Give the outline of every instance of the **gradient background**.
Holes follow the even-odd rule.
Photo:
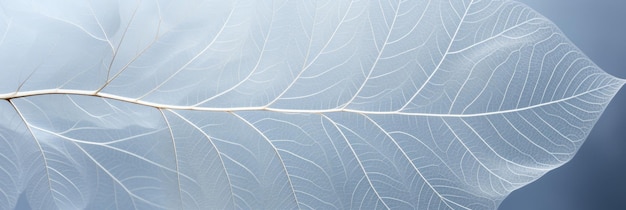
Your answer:
[[[564,209],[570,210],[581,209],[626,209],[626,87],[618,93],[595,126],[590,135],[572,161],[557,169],[550,172],[537,181],[514,192],[501,203],[500,209],[505,210],[532,209],[536,210],[549,209],[559,210]],[[621,78],[626,78],[626,0],[517,0],[526,4],[551,20],[565,33],[567,37],[599,66],[609,73]]]
[[[531,209],[538,210],[548,209],[555,210],[565,209],[569,210],[582,209],[626,209],[626,90],[622,90],[616,96],[596,125],[589,137],[572,161],[557,169],[550,172],[537,181],[514,192],[501,203],[500,209],[505,210]],[[556,23],[567,36],[585,53],[604,70],[618,77],[626,78],[626,0],[518,0],[530,6]],[[23,197],[18,202],[17,209],[30,209]]]

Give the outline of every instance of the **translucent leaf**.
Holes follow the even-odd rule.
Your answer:
[[[625,81],[606,74],[571,44],[553,24],[527,7],[513,1],[257,1],[253,0],[225,1],[210,0],[177,2],[159,1],[42,1],[29,2],[1,2],[0,85],[0,173],[1,205],[12,207],[24,197],[32,208],[81,209],[295,209],[411,208],[426,209],[494,209],[510,192],[529,183],[571,159],[614,94],[621,88]]]

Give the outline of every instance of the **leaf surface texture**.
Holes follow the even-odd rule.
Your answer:
[[[529,183],[571,159],[614,94],[620,89],[625,81],[606,74],[577,49],[552,23],[524,5],[511,1],[482,0],[378,1],[209,0],[177,2],[163,1],[1,1],[0,20],[0,99],[0,206],[15,206],[19,197],[25,197],[31,207],[65,209],[121,208],[154,209],[389,209],[494,209],[510,192]]]

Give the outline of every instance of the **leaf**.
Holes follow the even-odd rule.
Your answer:
[[[498,209],[607,209],[626,205],[619,196],[612,197],[626,191],[620,186],[624,186],[620,174],[625,159],[619,156],[626,147],[625,142],[620,137],[623,129],[616,129],[625,123],[624,102],[624,91],[619,91],[597,122],[582,146],[574,158],[563,166],[546,174],[536,181],[513,192],[499,205]],[[615,76],[624,78],[626,72],[622,70],[626,60],[620,59],[622,49],[626,46],[626,42],[622,41],[616,36],[620,30],[607,24],[596,24],[600,22],[608,23],[626,18],[619,8],[625,8],[626,2],[613,2],[609,4],[596,4],[591,1],[580,1],[565,5],[555,1],[521,0],[526,4],[551,20],[567,35],[570,40],[592,60],[606,72]],[[588,13],[581,15],[583,11]]]
[[[232,209],[354,208],[493,209],[512,191],[527,184],[571,159],[614,94],[621,88],[625,81],[606,74],[575,48],[553,24],[524,5],[511,1],[252,1],[193,1],[177,2],[147,1],[93,2],[86,1],[42,2],[2,2],[1,14],[0,77],[0,140],[1,206],[14,206],[24,198],[32,208],[81,209],[135,208],[142,209]]]

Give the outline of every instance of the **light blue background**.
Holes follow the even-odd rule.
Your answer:
[[[499,207],[504,210],[517,209],[532,209],[536,210],[545,209],[626,209],[626,89],[622,89],[616,96],[596,125],[589,137],[573,160],[565,165],[547,174],[537,181],[512,193]],[[622,0],[518,0],[528,5],[550,19],[586,54],[598,65],[606,71],[621,78],[626,78],[626,1]]]
[[[626,209],[626,90],[621,90],[610,105],[579,152],[571,162],[556,170],[549,173],[536,182],[513,193],[503,202],[500,209]],[[594,61],[607,72],[622,78],[626,78],[626,11],[626,0],[519,0],[532,7],[555,22],[574,43]],[[22,199],[17,209],[27,207]]]

